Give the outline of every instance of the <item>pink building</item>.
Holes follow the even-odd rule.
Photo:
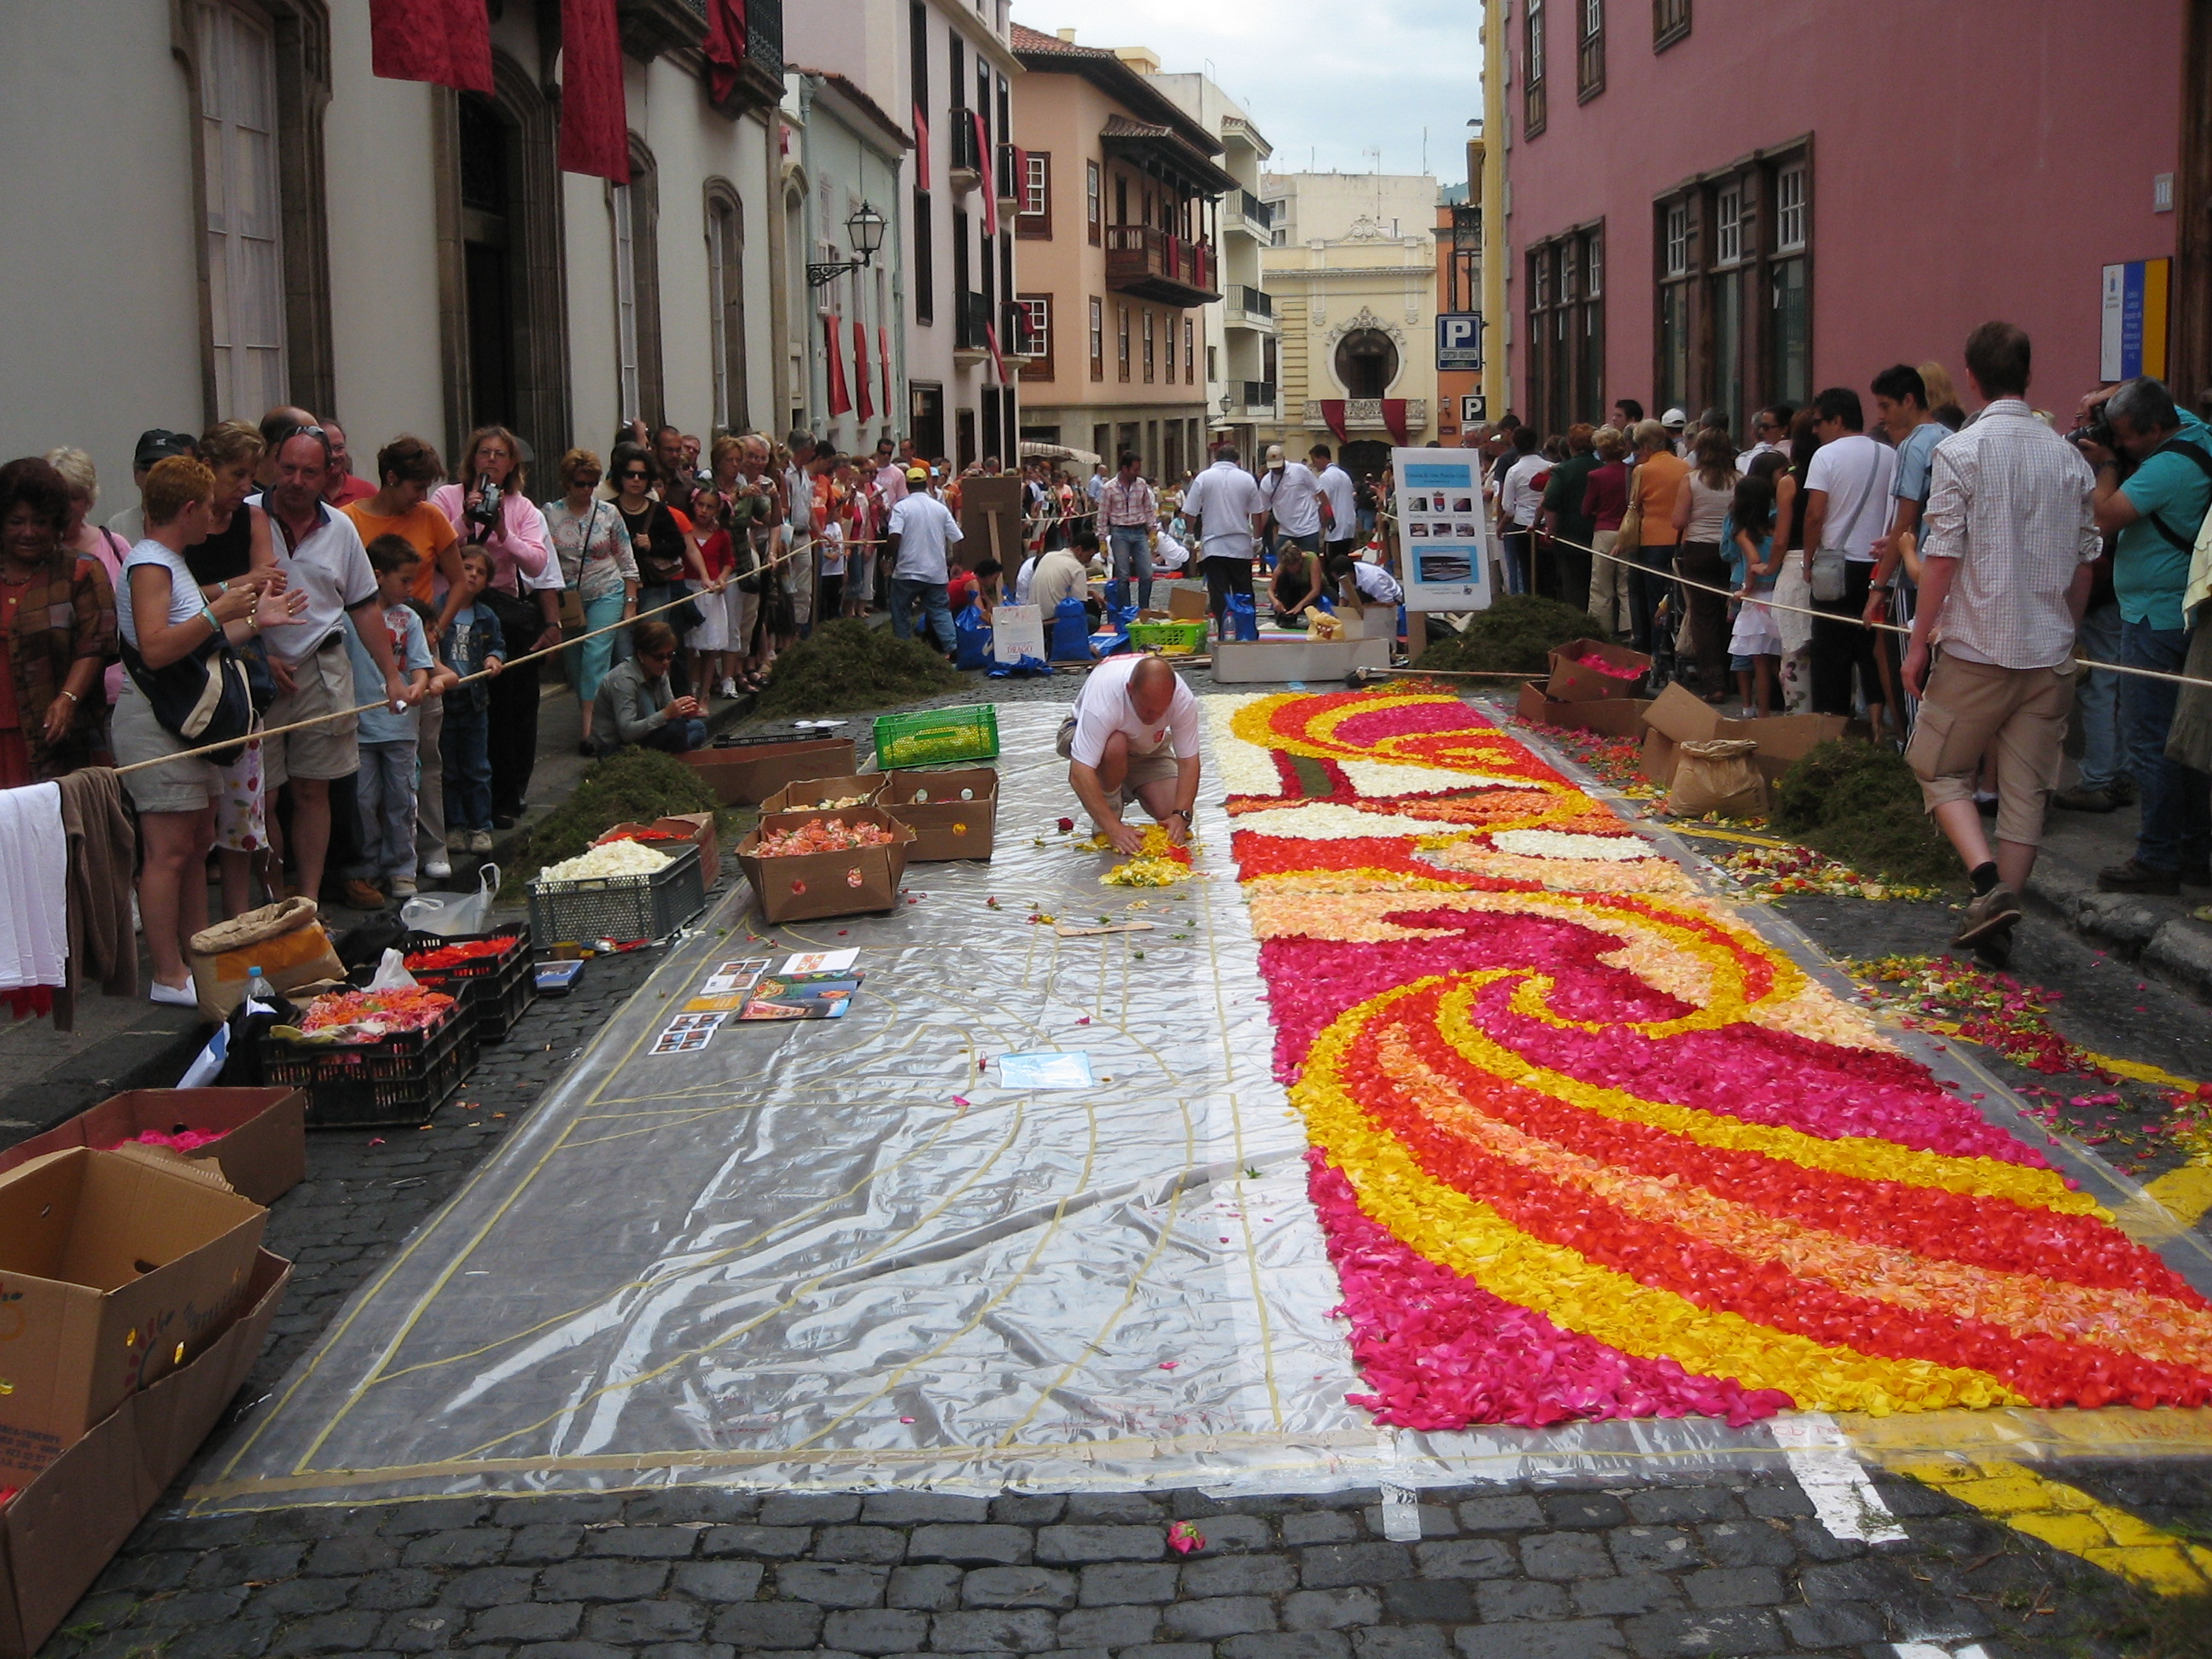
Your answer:
[[[1972,327],[1995,317],[2021,324],[2035,341],[2038,406],[2065,409],[2099,380],[2105,265],[2173,256],[2185,53],[2184,0],[2133,0],[2111,7],[2036,0],[1492,0],[1502,23],[1506,158],[1507,403],[1547,433],[1603,416],[1617,397],[1638,398],[1648,412],[1719,405],[1739,434],[1757,407],[1840,383],[1859,388],[1891,362],[1943,362],[1965,389],[1960,347]],[[2163,368],[2163,316],[2144,331],[2145,368]]]

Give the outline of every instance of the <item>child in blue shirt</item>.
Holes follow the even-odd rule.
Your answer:
[[[448,850],[486,854],[491,851],[490,767],[488,755],[489,686],[478,679],[446,692],[443,750]],[[441,644],[445,664],[463,681],[485,669],[496,675],[507,651],[496,616],[477,600],[489,585],[493,572],[489,553],[480,547],[462,552],[462,605],[455,611]]]
[[[408,541],[394,534],[373,538],[365,550],[378,582],[378,617],[365,626],[388,629],[393,661],[407,679],[408,702],[401,708],[381,702],[356,717],[360,763],[356,788],[362,856],[343,889],[348,903],[360,909],[380,910],[386,901],[380,880],[394,899],[410,896],[416,891],[415,824],[416,811],[419,705],[434,665],[423,627],[407,601],[419,555]],[[349,614],[343,623],[356,687],[381,689],[384,678],[365,647],[356,620]]]

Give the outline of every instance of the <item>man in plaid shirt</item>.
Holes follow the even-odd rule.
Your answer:
[[[1113,578],[1127,582],[1133,567],[1139,584],[1138,605],[1141,610],[1151,606],[1153,576],[1152,543],[1158,521],[1158,503],[1152,486],[1139,475],[1139,458],[1132,452],[1120,455],[1118,473],[1100,490],[1099,507],[1108,539]]]

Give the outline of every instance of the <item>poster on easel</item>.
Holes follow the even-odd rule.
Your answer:
[[[1405,605],[1409,611],[1462,611],[1487,609],[1494,599],[1479,450],[1398,447],[1392,452]]]

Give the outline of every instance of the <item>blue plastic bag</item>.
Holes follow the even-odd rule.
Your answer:
[[[1226,617],[1231,629],[1231,637],[1237,641],[1256,641],[1259,635],[1256,611],[1254,599],[1247,594],[1233,593],[1228,596]]]
[[[1089,618],[1082,600],[1072,597],[1060,600],[1052,620],[1048,645],[1048,656],[1053,662],[1091,660]]]
[[[971,602],[954,619],[956,639],[956,666],[960,670],[987,669],[991,665],[993,630],[984,618],[980,605]]]
[[[994,678],[1048,677],[1053,672],[1050,665],[1041,659],[1025,654],[1012,662],[996,662],[988,671],[987,677]]]
[[[1118,578],[1110,580],[1107,585],[1107,605],[1109,612],[1119,612],[1127,603],[1127,583],[1126,580]]]

